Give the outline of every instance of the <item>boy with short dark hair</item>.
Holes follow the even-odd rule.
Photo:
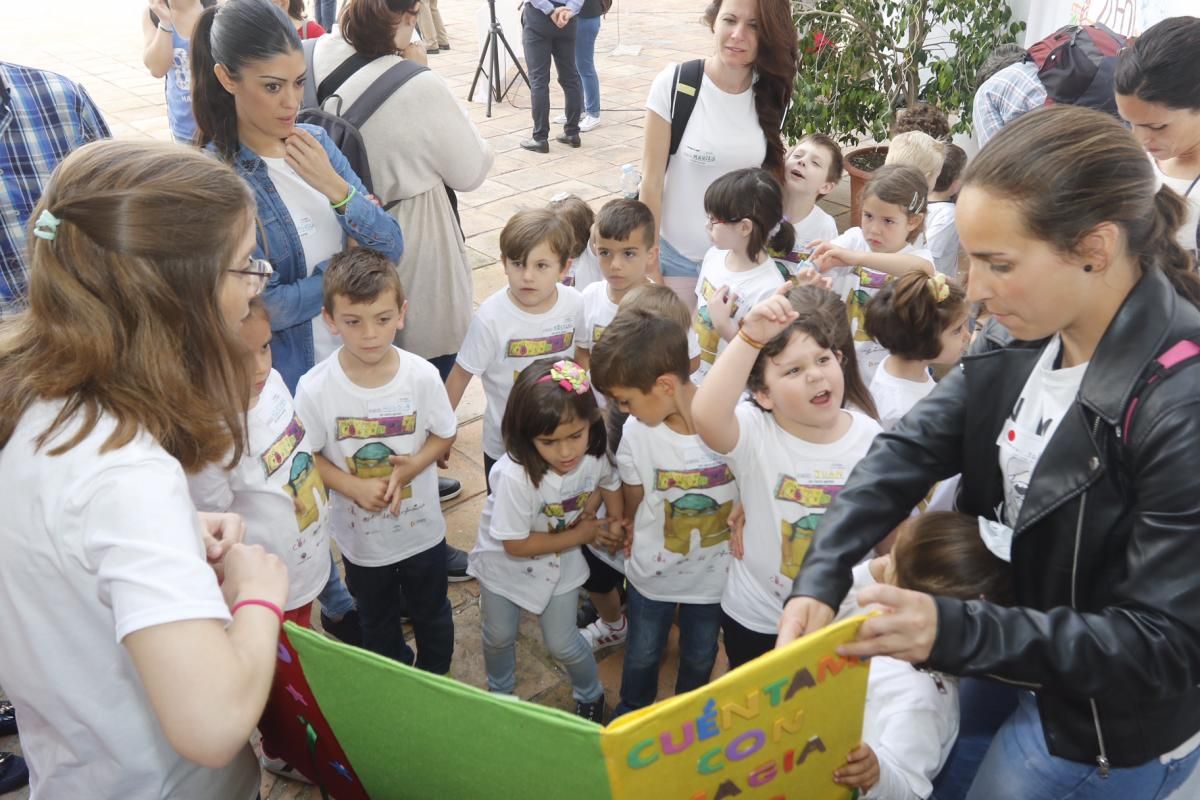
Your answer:
[[[739,496],[734,478],[723,457],[708,449],[697,435],[692,416],[692,402],[697,389],[690,379],[687,333],[677,321],[634,308],[620,310],[592,352],[592,384],[630,416],[616,456],[628,514],[634,513],[633,541],[626,559],[628,634],[617,715],[655,702],[659,666],[668,632],[678,610],[680,656],[676,693],[689,691],[707,683],[716,657],[721,598],[730,561],[730,529],[727,518]]]
[[[330,530],[343,555],[348,583],[357,600],[366,649],[437,674],[449,673],[454,640],[451,609],[447,596],[445,523],[440,506],[435,461],[455,440],[457,422],[436,368],[426,360],[392,345],[394,335],[403,327],[407,304],[395,266],[376,251],[358,247],[334,256],[325,273],[323,321],[344,344],[300,379],[294,406],[309,435],[320,476],[330,491]],[[404,640],[399,601],[401,595],[413,623],[417,649],[416,657]]]

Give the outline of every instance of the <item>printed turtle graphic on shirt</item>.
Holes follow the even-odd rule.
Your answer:
[[[352,457],[347,458],[348,471],[360,478],[389,478],[393,469],[389,461],[389,457],[396,455],[393,450],[381,442],[371,442],[359,448]],[[402,489],[402,499],[406,500],[412,497],[412,489],[411,484],[406,484]]]
[[[710,548],[730,539],[730,530],[728,519],[733,506],[732,500],[721,504],[707,495],[696,493],[687,493],[673,502],[664,501],[664,546],[666,550],[683,555],[689,554],[693,534],[699,534],[701,548]]]
[[[803,516],[794,522],[781,521],[781,564],[779,572],[793,579],[796,577],[812,540],[813,535],[823,515],[810,513]]]

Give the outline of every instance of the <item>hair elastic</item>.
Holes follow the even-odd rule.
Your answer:
[[[928,278],[926,282],[937,303],[943,302],[949,298],[950,293],[950,289],[945,275],[941,273],[935,273],[932,277]]]
[[[579,395],[586,394],[591,388],[587,371],[574,361],[566,360],[559,360],[552,365],[549,373],[537,379],[536,383],[555,382],[565,391]]]
[[[36,221],[34,227],[33,232],[36,237],[49,241],[53,241],[56,237],[57,228],[62,221],[54,215],[47,209],[43,209]]]
[[[565,192],[560,192],[551,197],[549,202],[552,204],[560,203],[567,200],[571,196],[570,193],[563,191]]]
[[[281,625],[284,621],[284,612],[279,606],[272,602],[260,599],[248,599],[237,602],[231,609],[231,615],[235,614],[241,608],[247,606],[259,606],[267,609],[273,612],[278,618]]]

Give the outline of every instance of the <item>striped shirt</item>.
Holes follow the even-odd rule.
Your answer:
[[[1047,91],[1038,76],[1038,66],[1031,62],[1019,62],[1000,70],[983,84],[976,93],[973,104],[973,124],[981,148],[1003,127],[1021,115],[1046,105]]]
[[[26,274],[25,249],[28,220],[55,168],[73,150],[96,139],[109,138],[111,134],[98,109],[82,87],[57,74],[0,61],[0,315],[23,307],[26,299]]]

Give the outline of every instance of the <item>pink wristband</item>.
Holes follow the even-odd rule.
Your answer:
[[[231,615],[234,615],[241,608],[246,606],[255,605],[269,609],[277,616],[281,624],[284,622],[284,612],[279,606],[269,601],[258,599],[247,599],[235,603],[231,610]]]

